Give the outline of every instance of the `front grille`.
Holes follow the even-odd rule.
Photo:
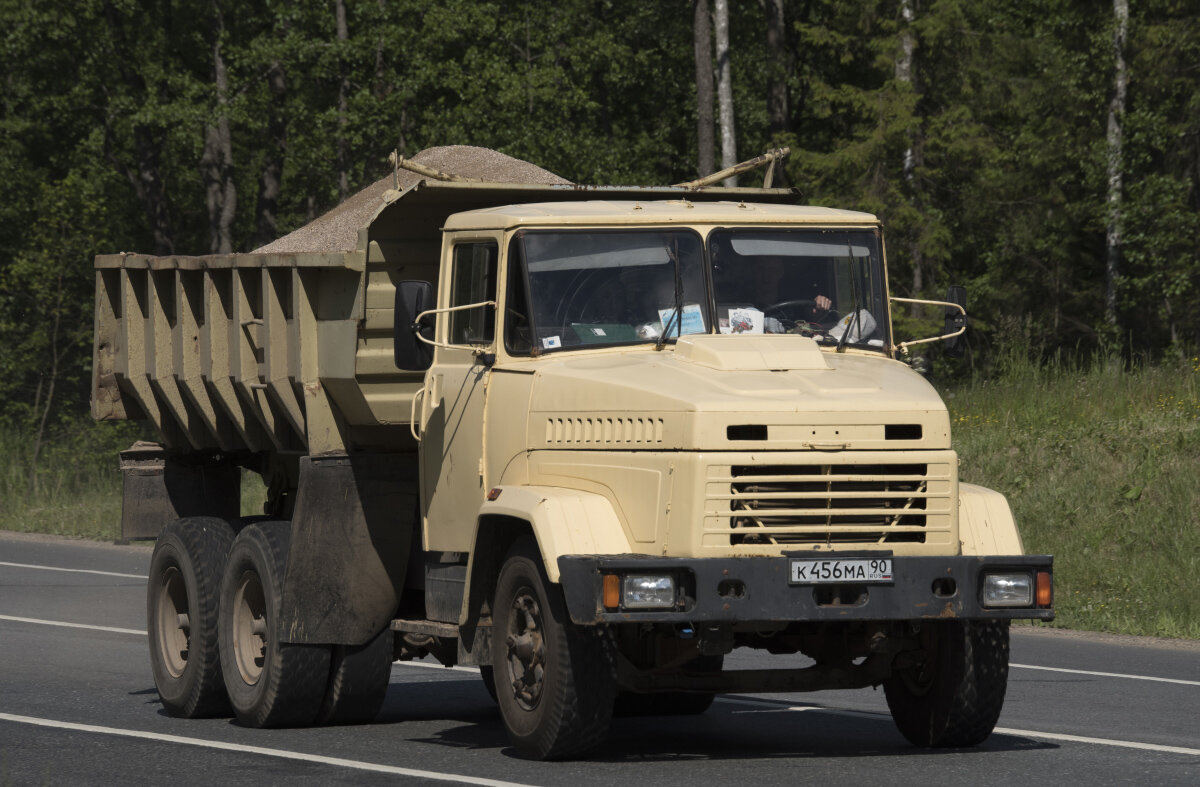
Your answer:
[[[948,463],[832,463],[828,464],[746,464],[715,468],[709,473],[706,510],[707,532],[726,531],[731,545],[846,545],[925,544],[931,532],[949,530],[948,506],[950,487]]]

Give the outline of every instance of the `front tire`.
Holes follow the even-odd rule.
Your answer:
[[[218,612],[221,577],[234,536],[233,527],[223,519],[211,517],[189,517],[172,522],[160,534],[152,556],[147,587],[147,627],[153,678],[164,708],[171,716],[192,718],[226,715],[231,712],[222,677],[218,643]]]
[[[290,524],[275,520],[247,526],[234,540],[222,583],[219,636],[222,671],[230,702],[240,723],[252,727],[297,726],[311,724],[321,709],[330,673],[330,650],[328,646],[284,643],[279,640],[280,606],[290,538]]]
[[[536,545],[528,536],[513,545],[500,571],[494,606],[493,673],[500,712],[510,740],[521,755],[542,760],[559,759],[583,753],[599,745],[606,736],[611,719],[616,686],[600,640],[593,633],[571,624],[559,589],[548,583]]]
[[[883,683],[887,702],[897,729],[914,745],[922,747],[964,747],[978,745],[990,735],[998,720],[1005,696],[1009,662],[1009,621],[967,621],[926,623],[921,633],[927,657],[922,664],[898,671]]]

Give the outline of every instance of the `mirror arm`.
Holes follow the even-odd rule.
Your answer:
[[[967,327],[964,320],[963,326],[954,332],[923,339],[903,342],[896,344],[894,348],[907,355],[909,347],[917,345],[956,337],[965,333]],[[889,302],[894,302],[948,307],[952,307],[958,310],[965,319],[967,310],[961,305],[953,302],[893,297],[889,297]]]
[[[428,339],[420,334],[419,329],[421,321],[428,316],[490,306],[496,308],[497,302],[493,300],[451,307],[427,310],[418,314],[413,323],[414,334],[418,340],[433,347],[454,348],[463,346]]]

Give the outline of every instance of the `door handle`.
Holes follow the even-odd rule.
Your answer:
[[[423,407],[421,411],[421,416],[418,416],[417,404],[418,400],[422,400],[426,392],[425,384],[413,395],[410,410],[410,430],[414,439],[418,442],[422,441],[423,423]],[[418,430],[418,418],[422,421],[420,430]]]

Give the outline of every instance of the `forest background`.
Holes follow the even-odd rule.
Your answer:
[[[114,452],[138,435],[137,425],[92,424],[88,415],[95,254],[121,251],[192,254],[250,250],[298,227],[388,172],[387,154],[455,143],[493,148],[584,184],[674,184],[776,147],[791,147],[779,178],[808,203],[871,211],[885,221],[893,294],[937,299],[950,283],[966,285],[973,324],[965,360],[938,360],[934,381],[975,391],[1014,368],[1043,369],[1048,362],[1133,376],[1149,364],[1168,380],[1189,377],[1186,389],[1156,387],[1191,435],[1183,450],[1197,448],[1196,349],[1200,342],[1200,6],[1186,0],[717,0],[363,0],[38,0],[0,0],[0,453],[0,489],[11,499],[47,500],[97,466],[113,487]],[[950,401],[958,435],[991,414],[961,411]],[[713,109],[727,74],[732,113]],[[1131,482],[1119,495],[1136,503],[1143,487]],[[1195,514],[1162,527],[1196,529]]]

